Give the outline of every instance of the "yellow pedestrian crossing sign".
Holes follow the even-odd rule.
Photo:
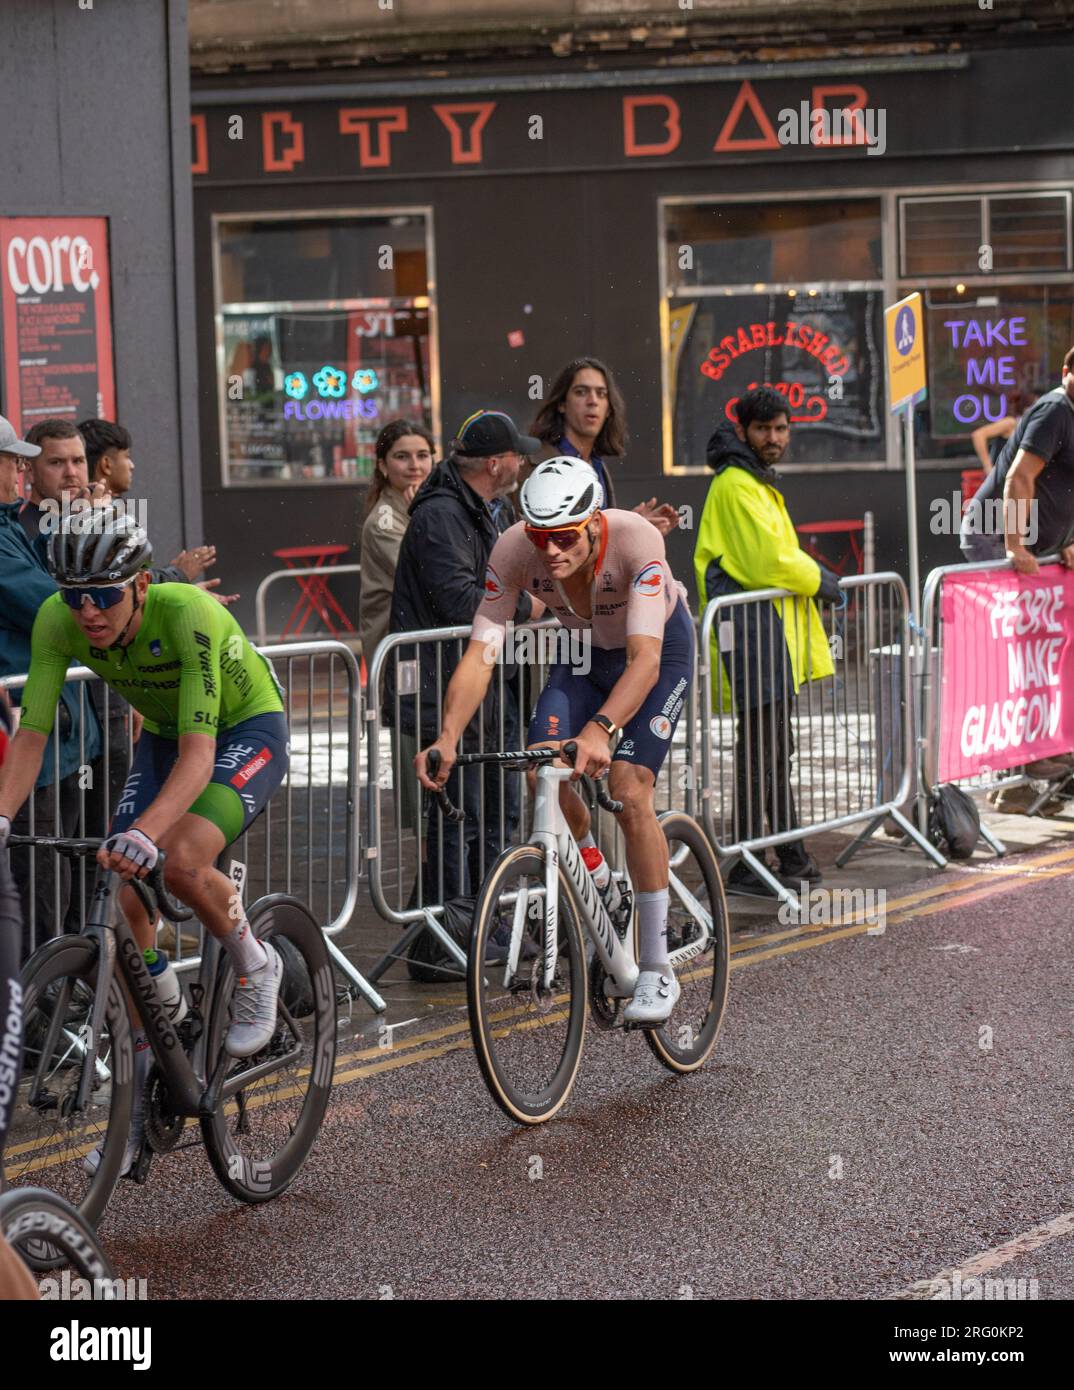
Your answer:
[[[916,292],[885,309],[886,354],[890,407],[893,412],[910,402],[924,398],[926,391],[926,373],[922,302],[920,294]]]

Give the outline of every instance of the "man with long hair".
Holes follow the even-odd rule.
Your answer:
[[[531,461],[531,466],[554,457],[576,457],[588,463],[595,471],[603,489],[606,508],[616,508],[615,491],[607,464],[610,457],[620,461],[625,453],[627,438],[624,400],[609,367],[596,357],[582,356],[569,361],[555,379],[548,398],[531,425],[531,432],[544,446]],[[655,497],[633,508],[666,535],[677,525],[678,514],[671,504],[658,505]],[[529,476],[529,467],[522,472],[520,484]]]

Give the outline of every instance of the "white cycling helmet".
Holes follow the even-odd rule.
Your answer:
[[[560,455],[543,462],[534,470],[521,489],[520,506],[526,522],[535,527],[549,529],[577,524],[587,520],[604,505],[603,490],[595,470],[585,461]]]

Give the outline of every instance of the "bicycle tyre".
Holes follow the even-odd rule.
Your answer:
[[[38,1263],[28,1255],[27,1247],[43,1243],[58,1251],[59,1264],[71,1266],[78,1277],[90,1282],[92,1301],[110,1301],[114,1299],[114,1270],[98,1244],[95,1231],[78,1210],[62,1198],[43,1188],[31,1187],[11,1190],[0,1195],[0,1233],[29,1267],[36,1271]]]
[[[687,885],[696,897],[698,888],[704,887],[712,917],[713,946],[678,970],[679,982],[699,986],[682,995],[670,1019],[658,1029],[644,1030],[648,1046],[663,1065],[680,1075],[698,1070],[710,1056],[716,1044],[726,1008],[729,978],[730,934],[727,907],[717,861],[709,841],[695,819],[682,812],[668,812],[659,819],[670,849],[675,841],[684,846],[697,865]],[[671,888],[669,926],[674,927],[675,888]],[[685,882],[681,864],[677,876]],[[691,1018],[684,1017],[684,1008],[691,1011]]]
[[[337,1036],[336,1000],[331,963],[320,927],[302,902],[282,893],[259,899],[247,913],[255,935],[264,942],[282,936],[288,943],[281,999],[280,1023],[268,1050],[285,1044],[291,1026],[305,1040],[299,1056],[278,1071],[239,1092],[244,1099],[226,1101],[212,1117],[200,1120],[206,1151],[219,1182],[237,1199],[250,1205],[272,1200],[288,1187],[301,1170],[317,1138],[328,1105],[334,1074]],[[264,1119],[279,1121],[282,1104],[297,1100],[295,1121],[286,1120],[287,1134],[280,1147],[251,1157],[240,1144],[250,1112],[266,1112]],[[235,976],[229,959],[224,956],[212,1014],[207,1055],[215,1065],[222,1052]],[[312,995],[313,1010],[288,1025],[283,1015],[292,987],[298,1013],[303,1015]],[[263,1052],[252,1058],[237,1058],[229,1069],[231,1077],[266,1058]],[[293,970],[297,958],[305,965],[305,979],[288,984],[287,970]],[[257,1143],[275,1144],[271,1137]],[[284,1126],[276,1123],[277,1132],[282,1134]]]
[[[588,1008],[585,950],[575,903],[565,873],[560,869],[558,936],[561,962],[565,959],[571,998],[561,1056],[548,1081],[537,1090],[523,1090],[510,1076],[505,1040],[530,1028],[535,1036],[543,1027],[542,1020],[555,1021],[550,1012],[559,1002],[555,993],[539,1000],[530,989],[534,1017],[528,1020],[521,1017],[499,1031],[493,1025],[505,1021],[503,993],[497,998],[491,972],[498,974],[502,967],[484,964],[490,938],[504,920],[498,900],[514,877],[534,878],[544,885],[544,853],[532,845],[510,847],[497,859],[484,883],[475,908],[467,977],[468,1014],[475,1052],[485,1083],[498,1106],[516,1123],[534,1125],[549,1120],[568,1098],[581,1061]],[[526,1012],[525,994],[517,994],[522,1004],[519,1014]],[[546,913],[540,912],[540,935],[542,939]]]
[[[76,1143],[72,1157],[41,1161],[36,1151],[54,1147],[64,1132],[75,1134],[75,1126],[81,1126],[84,1140],[86,1120],[80,1118],[68,1124],[61,1119],[63,1097],[56,1108],[55,1138],[38,1141],[24,1137],[41,1128],[40,1111],[31,1111],[28,1100],[35,1037],[44,1043],[41,1030],[51,1016],[49,994],[65,980],[76,981],[90,1007],[96,990],[98,944],[90,938],[75,936],[48,941],[29,959],[22,973],[24,1068],[12,1114],[3,1172],[16,1191],[21,1180],[33,1174],[36,1183],[42,1168],[62,1169],[66,1190],[60,1193],[90,1226],[97,1227],[117,1183],[130,1129],[133,1098],[133,1044],[126,1004],[117,971],[112,980],[105,1017],[111,1040],[107,1082],[109,1113],[103,1141],[101,1162],[92,1178],[84,1173],[81,1161],[89,1147]],[[45,1270],[59,1262],[44,1252],[34,1258],[34,1268]],[[76,1087],[81,1067],[70,1067],[68,1097]]]

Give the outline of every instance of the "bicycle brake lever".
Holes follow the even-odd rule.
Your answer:
[[[586,777],[585,780],[589,782],[593,787],[598,804],[605,810],[614,814],[621,812],[623,808],[623,802],[613,799],[607,794],[599,781]],[[577,752],[577,743],[571,739],[562,746],[561,754],[565,760],[573,766]]]
[[[194,910],[180,903],[171,896],[165,886],[163,873],[166,860],[166,852],[160,851],[155,865],[142,881],[131,879],[132,883],[142,882],[143,889],[146,883],[151,887],[157,899],[157,903],[165,916],[174,922],[187,921],[194,917]],[[153,910],[146,902],[140,891],[139,895],[152,918],[155,914]]]
[[[454,824],[461,824],[465,819],[465,813],[453,805],[448,796],[444,787],[439,787],[434,795],[442,813],[447,820]],[[427,767],[430,778],[434,780],[441,764],[441,754],[439,749],[431,748],[427,756]]]

